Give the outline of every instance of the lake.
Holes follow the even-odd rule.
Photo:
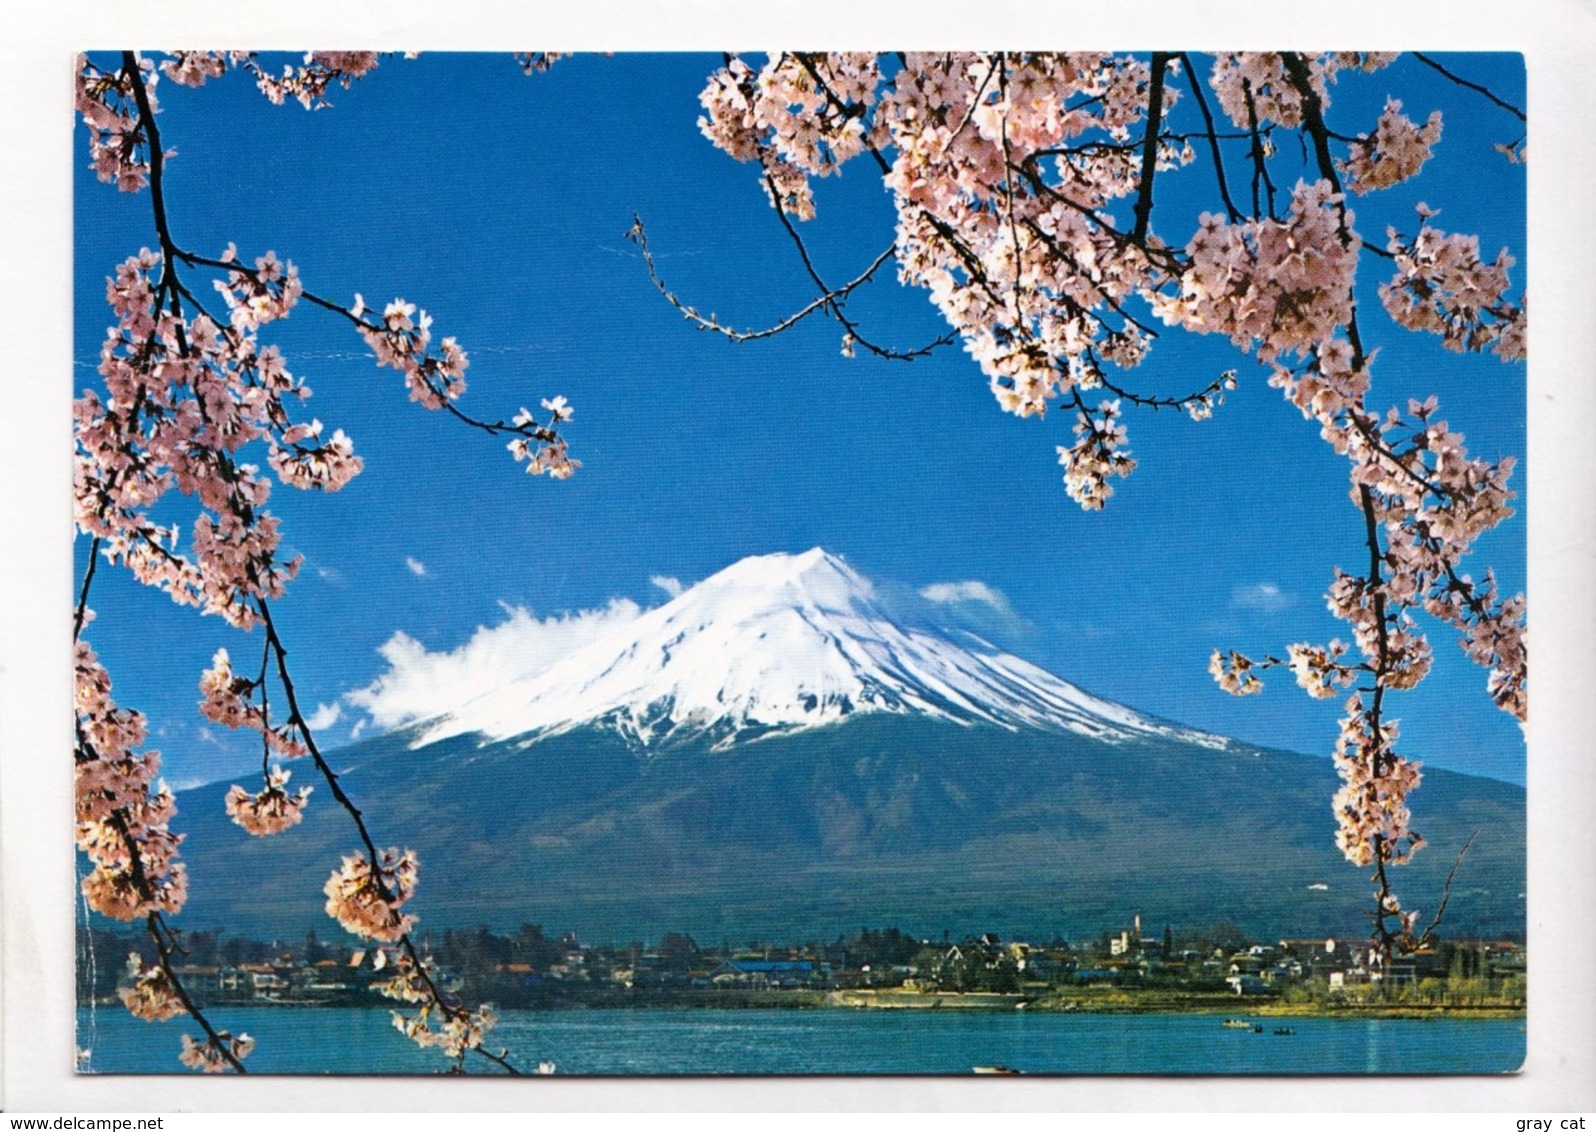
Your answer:
[[[1523,1017],[1410,1019],[1300,1018],[1261,1020],[1265,1032],[1223,1028],[1221,1016],[1205,1014],[1136,1015],[845,1010],[592,1009],[504,1012],[490,1042],[527,1072],[546,1059],[562,1074],[619,1075],[969,1074],[975,1066],[1001,1065],[1034,1074],[1491,1074],[1515,1071],[1525,1059],[1526,1033]],[[218,1007],[208,1013],[217,1028],[248,1032],[258,1041],[245,1066],[254,1074],[431,1074],[447,1067],[443,1055],[413,1046],[393,1029],[387,1010],[367,1008]],[[87,1070],[99,1073],[188,1073],[176,1060],[184,1023],[145,1024],[118,1006],[80,1007],[78,1045],[91,1050]],[[494,1069],[482,1059],[471,1059],[472,1071]],[[1274,1035],[1277,1026],[1291,1026],[1293,1035]]]

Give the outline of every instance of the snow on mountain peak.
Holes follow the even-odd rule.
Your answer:
[[[840,559],[817,547],[800,554],[775,553],[744,558],[719,572],[680,596],[677,601],[695,591],[701,591],[701,598],[718,604],[738,602],[766,606],[784,604],[793,608],[811,608],[832,612],[850,612],[873,602],[873,585]]]
[[[800,554],[777,553],[744,558],[530,678],[510,681],[424,726],[415,745],[477,732],[488,740],[535,739],[588,725],[612,728],[644,748],[692,738],[706,738],[721,748],[756,737],[838,723],[855,714],[890,712],[943,718],[961,724],[1078,732],[1111,742],[1155,734],[1222,748],[1227,740],[1166,724],[1094,696],[1019,658],[985,645],[960,645],[932,632],[901,628],[877,606],[872,584],[840,559],[817,547]]]

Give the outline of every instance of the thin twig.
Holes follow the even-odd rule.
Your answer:
[[[1444,884],[1441,898],[1433,918],[1417,942],[1415,949],[1433,942],[1435,931],[1441,923],[1449,903],[1451,888],[1455,877],[1466,855],[1480,831],[1477,829],[1472,832],[1455,859]]]
[[[1414,57],[1456,84],[1480,93],[1494,104],[1516,116],[1519,120],[1527,123],[1527,117],[1523,110],[1499,97],[1487,88],[1456,75],[1431,57],[1421,52],[1414,51]]]
[[[1190,57],[1184,52],[1180,55],[1189,86],[1206,125],[1206,133],[1210,146],[1219,190],[1226,207],[1228,216],[1232,224],[1241,221],[1244,217],[1232,200],[1229,191],[1214,121],[1202,88],[1202,83],[1198,80]]]
[[[638,246],[651,282],[668,302],[701,329],[719,334],[735,342],[754,341],[775,336],[798,324],[810,315],[827,308],[831,302],[845,297],[872,278],[876,272],[893,258],[895,249],[890,247],[881,252],[862,273],[846,284],[821,294],[801,309],[770,326],[761,329],[740,331],[724,325],[713,317],[705,317],[694,308],[683,303],[659,276],[654,258],[648,244],[643,221],[634,213],[632,226],[626,237]]]

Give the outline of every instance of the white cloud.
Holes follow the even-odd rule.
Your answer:
[[[453,651],[432,652],[400,630],[378,649],[389,669],[368,686],[345,694],[344,701],[368,711],[375,726],[386,729],[431,717],[457,707],[489,689],[536,675],[572,652],[633,621],[643,611],[631,600],[614,599],[604,608],[540,619],[522,606],[508,610],[508,619],[494,626],[479,626],[468,641]]]
[[[937,604],[954,605],[973,602],[984,604],[1005,615],[1012,615],[1012,608],[1006,597],[999,591],[978,580],[968,580],[956,582],[933,583],[919,590],[920,597]]]
[[[1234,587],[1231,594],[1230,607],[1234,609],[1266,613],[1278,612],[1292,605],[1295,600],[1293,596],[1282,591],[1278,585],[1268,580]]]
[[[678,578],[670,576],[655,575],[650,578],[650,583],[662,590],[672,598],[678,597],[684,590],[684,585]]]
[[[314,567],[315,574],[320,580],[331,583],[339,583],[343,580],[340,572],[334,568],[325,566],[318,565]]]
[[[313,732],[320,731],[332,726],[342,718],[342,709],[338,702],[330,704],[318,704],[316,708],[305,721],[307,725]]]
[[[413,557],[407,556],[405,560],[405,564],[412,574],[418,577],[424,577],[428,576],[428,570],[425,564]]]
[[[355,722],[350,731],[349,736],[351,743],[362,734],[368,722],[368,718],[362,717]]]

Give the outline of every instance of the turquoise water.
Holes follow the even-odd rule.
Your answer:
[[[1224,1028],[1216,1015],[1130,1015],[818,1010],[626,1010],[505,1011],[490,1041],[526,1071],[552,1060],[561,1074],[618,1075],[969,1074],[974,1066],[1002,1065],[1033,1074],[1472,1074],[1512,1072],[1525,1061],[1526,1037],[1523,1018],[1410,1020],[1301,1018],[1263,1022],[1265,1033]],[[258,1041],[246,1064],[252,1074],[435,1074],[448,1064],[439,1053],[415,1047],[395,1031],[385,1009],[217,1008],[208,1013],[217,1028],[248,1032]],[[177,1062],[182,1022],[142,1023],[119,1007],[80,1008],[78,1045],[92,1050],[86,1069],[99,1073],[187,1073]],[[1276,1025],[1290,1025],[1296,1034],[1275,1036]],[[472,1071],[496,1069],[475,1058]]]

